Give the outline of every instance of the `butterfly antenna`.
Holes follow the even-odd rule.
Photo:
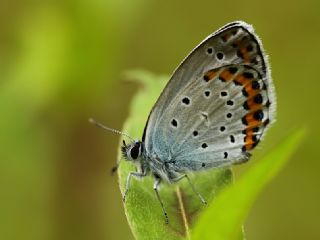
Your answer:
[[[115,129],[114,129],[107,127],[100,123],[96,121],[92,118],[89,118],[89,122],[94,125],[105,130],[112,132],[116,134],[122,135],[127,137],[133,141],[135,141],[134,139],[127,134],[122,132]]]

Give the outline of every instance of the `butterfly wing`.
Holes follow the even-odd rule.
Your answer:
[[[267,60],[263,52],[261,42],[253,32],[253,27],[243,22],[234,22],[223,27],[205,39],[199,46],[195,48],[176,70],[151,111],[144,133],[143,139],[147,152],[154,155],[159,159],[172,163],[177,170],[195,170],[232,164],[248,159],[248,152],[255,147],[263,136],[268,123],[272,121],[275,108],[275,98]]]

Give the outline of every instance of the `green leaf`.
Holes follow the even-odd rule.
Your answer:
[[[136,239],[190,239],[190,229],[195,224],[195,220],[201,210],[207,208],[200,201],[197,195],[193,193],[191,188],[188,184],[187,180],[183,180],[177,184],[171,185],[163,183],[160,191],[160,195],[163,201],[169,217],[169,224],[165,224],[164,217],[159,203],[153,189],[153,178],[149,176],[140,181],[132,179],[131,184],[124,207],[130,227]],[[123,131],[130,134],[133,137],[141,140],[144,127],[150,111],[168,80],[169,76],[156,76],[148,72],[140,70],[127,72],[127,78],[131,80],[133,79],[141,85],[140,90],[131,103],[130,115],[125,124]],[[198,173],[190,178],[197,189],[205,198],[210,203],[218,193],[232,182],[233,177],[230,169],[219,169]],[[122,161],[119,168],[119,182],[121,191],[123,195],[126,182],[126,178],[130,171],[135,171],[134,165],[130,162]],[[119,159],[121,155],[119,150]]]
[[[217,240],[234,239],[239,239],[239,229],[244,221],[254,201],[259,193],[267,183],[271,181],[274,176],[281,170],[302,140],[306,132],[302,129],[293,133],[283,141],[266,156],[258,162],[249,170],[233,185],[224,190],[211,204],[201,216],[198,220],[192,233],[192,239],[198,240],[213,239]]]

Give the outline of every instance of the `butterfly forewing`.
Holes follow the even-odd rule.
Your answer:
[[[272,90],[272,82],[270,77],[266,60],[260,42],[254,34],[251,26],[241,22],[236,22],[225,26],[204,40],[182,63],[176,70],[171,79],[162,93],[149,116],[143,139],[148,153],[163,161],[173,161],[177,170],[195,170],[233,164],[248,158],[248,151],[255,147],[263,135],[266,127],[273,117],[272,113],[275,101]]]

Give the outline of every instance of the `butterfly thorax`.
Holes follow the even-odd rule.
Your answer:
[[[170,183],[175,182],[172,180],[174,180],[180,176],[182,174],[178,172],[173,168],[173,162],[175,161],[169,161],[167,160],[165,161],[161,159],[155,154],[150,155],[146,154],[146,162],[148,163],[149,167],[153,174],[162,179]]]

